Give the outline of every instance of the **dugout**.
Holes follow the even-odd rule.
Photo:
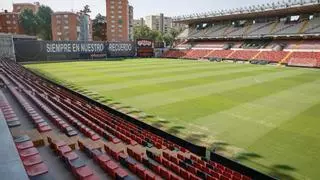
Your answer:
[[[152,40],[144,39],[139,39],[136,41],[137,51],[137,56],[140,57],[154,57],[154,42]]]

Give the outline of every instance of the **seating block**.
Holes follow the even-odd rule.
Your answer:
[[[43,163],[39,163],[41,164],[38,164],[31,166],[26,167],[26,169],[28,176],[32,177],[47,173],[48,171],[48,167]]]

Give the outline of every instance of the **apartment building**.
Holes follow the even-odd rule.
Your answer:
[[[52,36],[53,40],[80,40],[80,19],[78,14],[71,12],[57,12],[53,13],[51,18],[52,28]]]
[[[174,29],[179,30],[183,29],[185,26],[185,25],[174,23],[171,17],[167,17],[162,13],[158,14],[160,15],[150,15],[145,17],[145,25],[149,27],[149,28],[153,30],[157,30],[163,33],[166,33],[170,31],[170,29]],[[138,23],[137,20],[136,23]],[[141,22],[140,23],[141,25]]]
[[[134,27],[141,26],[145,25],[145,20],[142,18],[138,19],[135,19],[134,22]]]
[[[5,33],[15,34],[19,34],[23,33],[23,31],[19,24],[19,14],[15,12],[10,12],[4,11],[6,12],[0,12],[0,32]]]
[[[106,39],[109,41],[114,41],[112,42],[121,41],[128,41],[129,39],[129,9],[128,0],[106,0],[106,11],[107,35]]]
[[[36,3],[13,3],[13,12],[18,13],[20,13],[26,9],[30,9],[34,12],[32,13],[36,13],[37,12],[39,7],[40,7],[40,3],[38,2],[34,2]]]

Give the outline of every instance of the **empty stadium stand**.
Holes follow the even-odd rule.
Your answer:
[[[221,163],[209,160],[200,154],[206,154],[196,150],[197,146],[191,144],[176,138],[159,130],[154,131],[138,124],[129,121],[123,116],[112,111],[87,99],[30,72],[14,62],[10,61],[0,61],[2,68],[1,78],[7,86],[4,90],[6,95],[0,94],[0,107],[7,124],[12,121],[19,121],[20,125],[9,127],[14,140],[17,154],[11,154],[12,157],[20,158],[16,161],[22,164],[25,170],[25,175],[32,179],[45,179],[65,177],[84,180],[93,180],[109,178],[114,179],[164,179],[177,180],[181,179],[246,180],[261,176],[267,179],[273,179],[265,175],[250,173],[244,174],[231,166],[227,167]],[[26,116],[22,120],[15,113],[14,109],[6,99],[9,94],[13,97]],[[191,51],[186,55],[194,57],[203,56],[210,51]],[[57,170],[56,163],[63,164],[61,171],[66,171],[62,176]],[[24,128],[29,127],[38,132],[34,135]],[[52,162],[53,157],[58,157],[59,161]],[[221,50],[220,54],[232,52]]]
[[[184,43],[166,52],[162,57],[173,58],[198,59],[212,59],[242,61],[248,61],[252,60],[296,66],[311,67],[319,67],[319,50],[320,19],[317,8],[319,6],[319,2],[315,0],[309,2],[303,1],[299,3],[290,1],[272,5],[268,4],[249,8],[251,10],[239,8],[227,11],[215,12],[175,17],[174,21],[177,23],[184,23],[189,27],[180,34],[177,38]]]

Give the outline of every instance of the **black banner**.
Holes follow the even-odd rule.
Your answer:
[[[46,41],[45,43],[46,49],[46,53],[52,54],[53,53],[73,53],[80,54],[78,53],[85,54],[103,54],[106,52],[105,43],[103,42],[88,42],[68,41]]]
[[[26,40],[23,41],[18,40],[14,41],[16,57],[18,62],[33,61],[58,60],[88,59],[102,58],[127,57],[131,57],[135,56],[136,52],[136,46],[134,42],[97,42],[71,41],[48,41]]]
[[[47,60],[44,43],[43,41],[31,40],[15,40],[14,42],[16,59],[18,62],[31,61],[40,61]]]
[[[135,56],[136,52],[135,42],[109,42],[108,45],[107,52],[108,57],[131,57]]]

